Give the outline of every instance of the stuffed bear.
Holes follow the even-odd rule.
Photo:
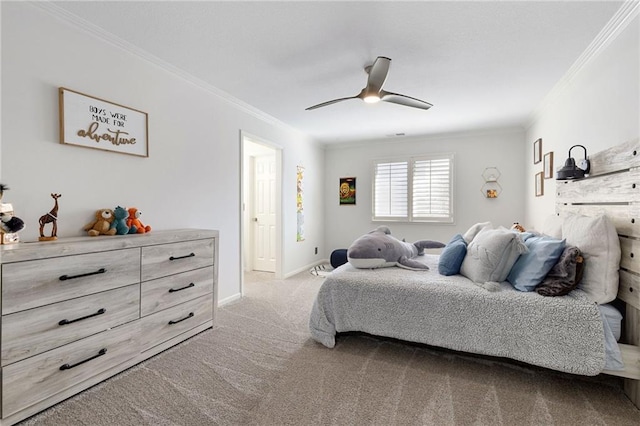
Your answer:
[[[130,229],[129,233],[145,233],[151,231],[151,227],[143,225],[143,224],[139,219],[142,213],[141,211],[134,207],[128,209],[129,216],[127,224],[131,229]],[[132,231],[133,228],[136,231]]]
[[[129,215],[128,211],[124,208],[118,205],[114,210],[114,220],[111,224],[111,228],[116,230],[116,235],[124,235],[129,233],[129,226],[127,226],[127,219]]]
[[[83,229],[88,232],[89,236],[108,235],[115,235],[116,229],[111,227],[111,225],[114,220],[114,214],[113,210],[109,209],[102,209],[95,212],[95,220],[85,226]]]

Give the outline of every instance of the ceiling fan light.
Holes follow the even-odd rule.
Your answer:
[[[367,103],[376,103],[380,101],[380,97],[376,94],[372,94],[374,95],[369,95],[365,96],[363,100]]]

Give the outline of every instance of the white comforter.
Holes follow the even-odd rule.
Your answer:
[[[598,308],[581,290],[575,290],[565,297],[543,297],[534,292],[518,292],[508,283],[502,283],[499,292],[489,292],[460,275],[445,277],[437,272],[437,255],[426,255],[421,258],[432,270],[426,271],[411,271],[394,267],[371,270],[357,269],[347,263],[334,271],[326,278],[315,300],[310,319],[310,330],[314,339],[331,349],[335,345],[336,332],[357,331],[468,352],[509,358],[552,369],[582,375],[597,375],[605,368],[605,353],[603,324]]]

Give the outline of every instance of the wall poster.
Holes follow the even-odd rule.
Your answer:
[[[299,242],[304,241],[304,218],[303,195],[303,189],[304,167],[300,166],[297,166],[297,177],[296,181],[297,193],[296,203],[297,207],[297,235],[296,240]]]
[[[339,178],[339,205],[356,205],[356,178],[354,177]]]
[[[59,87],[60,143],[139,156],[148,157],[148,117],[146,113],[67,89]]]

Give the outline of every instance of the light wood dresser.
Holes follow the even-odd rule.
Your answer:
[[[23,243],[2,246],[0,250],[1,272],[1,425],[13,424],[71,396],[182,341],[213,326],[217,301],[218,230],[182,229],[133,235],[65,238],[52,242]]]

